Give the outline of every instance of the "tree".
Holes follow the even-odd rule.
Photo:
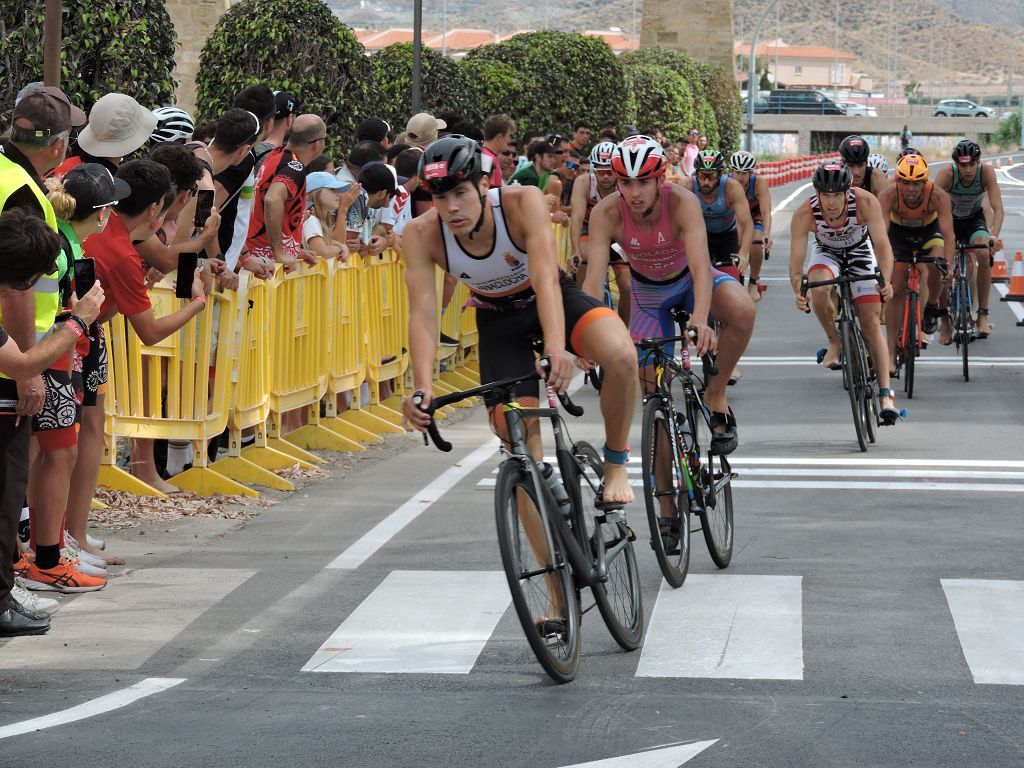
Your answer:
[[[906,98],[910,98],[912,97],[917,96],[922,84],[918,81],[912,80],[903,85],[903,93]]]
[[[286,90],[296,97],[303,111],[318,114],[327,122],[329,139],[327,153],[334,156],[350,147],[358,120],[367,115],[367,102],[372,78],[370,64],[363,47],[348,28],[339,21],[322,0],[241,0],[222,16],[203,48],[197,80],[198,113],[205,118],[216,118],[230,107],[237,92],[250,85],[262,83],[275,90]]]
[[[513,115],[520,132],[530,131],[568,130],[577,119],[595,124],[609,117],[623,124],[634,111],[633,94],[627,83],[622,65],[604,41],[579,34],[547,30],[516,35],[503,42],[483,46],[469,52],[465,58],[467,67],[475,67],[484,62],[503,64],[516,73],[515,82],[497,97],[498,111]],[[503,80],[508,70],[496,67],[490,72]]]
[[[683,138],[696,121],[692,92],[689,85],[683,77],[668,67],[652,64],[628,66],[626,70],[636,96],[636,115],[633,122],[641,132],[649,135],[660,129],[668,139]]]
[[[162,0],[136,0],[124,3],[113,3],[108,0],[77,0],[63,3],[62,22],[61,87],[75,105],[87,110],[103,95],[110,92],[122,92],[132,96],[145,106],[156,107],[173,102],[175,84],[172,76],[176,38],[173,25]],[[16,95],[27,83],[43,80],[43,32],[45,0],[4,0],[0,5],[0,126],[9,125]]]
[[[393,126],[404,126],[411,115],[413,48],[412,43],[396,43],[381,50],[372,56],[374,94],[376,99],[373,109],[374,115],[387,121]],[[480,120],[476,104],[472,101],[464,72],[454,60],[432,49],[423,47],[421,61],[421,110],[436,115],[448,111],[457,113],[470,120]]]

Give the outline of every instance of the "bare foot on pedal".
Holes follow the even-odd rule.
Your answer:
[[[830,339],[824,356],[821,363],[822,366],[828,369],[835,370],[839,368],[839,362],[841,355],[841,344],[839,339],[834,340]]]
[[[603,491],[602,497],[604,502],[628,504],[634,502],[635,496],[629,482],[626,464],[614,464],[604,461],[604,468]]]

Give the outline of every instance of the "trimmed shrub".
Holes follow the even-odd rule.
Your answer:
[[[625,69],[636,96],[636,116],[633,123],[640,131],[649,135],[659,128],[667,138],[673,139],[684,136],[695,123],[695,113],[691,89],[686,80],[674,70],[664,66],[651,64],[630,66]]]
[[[176,39],[173,24],[161,0],[139,0],[118,4],[103,0],[77,0],[63,3],[62,18],[61,87],[73,103],[87,111],[98,98],[109,92],[127,93],[145,106],[152,108],[173,102],[175,86],[172,76]],[[0,122],[4,129],[9,125],[16,95],[28,83],[42,80],[43,71],[45,0],[3,0],[0,9]]]
[[[701,64],[700,68],[703,94],[714,114],[718,133],[718,148],[724,153],[728,154],[736,151],[739,147],[742,130],[742,103],[737,84],[729,71],[719,65],[709,64]]]
[[[624,125],[635,111],[633,95],[620,62],[604,41],[579,34],[547,30],[516,35],[503,42],[486,45],[469,52],[465,58],[467,68],[482,62],[505,64],[517,74],[514,86],[494,96],[496,108],[488,111],[508,113],[516,119],[519,132],[560,130],[566,133],[577,119],[596,124],[609,117]]]
[[[458,62],[458,66],[463,75],[473,112],[481,121],[485,121],[489,116],[503,113],[507,106],[507,96],[518,88],[518,73],[515,67],[500,61],[478,58],[465,57]]]
[[[375,117],[380,117],[387,121],[399,132],[411,116],[413,49],[412,43],[396,43],[377,52],[371,59],[374,86],[372,103],[369,108]],[[436,116],[445,112],[455,112],[472,121],[479,121],[476,105],[472,102],[463,71],[454,60],[432,49],[423,47],[421,57],[421,110]]]
[[[329,139],[326,154],[337,156],[351,145],[357,123],[366,113],[372,78],[370,64],[363,47],[348,28],[338,20],[322,0],[241,0],[222,16],[203,48],[197,80],[198,111],[204,119],[216,118],[230,107],[235,95],[246,86],[262,83],[274,90],[287,90],[296,97],[303,112],[319,114],[327,122]]]

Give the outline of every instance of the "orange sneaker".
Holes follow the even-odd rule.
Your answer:
[[[40,569],[34,562],[30,562],[23,577],[28,588],[32,590],[43,591],[56,591],[64,593],[76,593],[100,590],[105,587],[106,580],[102,578],[84,574],[65,558],[61,557],[58,565],[50,569]]]
[[[15,562],[13,568],[16,576],[24,577],[28,569],[31,560],[25,554],[21,554],[19,560]]]

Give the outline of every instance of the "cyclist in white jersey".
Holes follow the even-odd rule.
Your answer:
[[[880,398],[880,415],[884,423],[893,424],[899,416],[890,384],[888,347],[881,326],[882,302],[892,297],[891,279],[893,258],[880,205],[874,195],[852,186],[852,175],[846,165],[831,161],[817,167],[813,177],[814,195],[795,212],[791,225],[791,255],[789,272],[798,310],[808,310],[808,298],[800,296],[801,284],[806,256],[808,235],[814,235],[814,245],[807,274],[811,282],[827,280],[846,274],[864,278],[851,285],[860,325],[877,374]],[[831,297],[832,287],[811,288],[809,303],[828,337],[828,347],[821,365],[830,368],[839,367],[841,345],[835,325],[835,307]],[[873,276],[877,265],[884,279],[884,288],[879,287]],[[872,243],[878,254],[877,261]]]
[[[436,279],[437,266],[468,285],[477,310],[481,383],[539,370],[529,337],[543,334],[545,354],[551,359],[550,385],[564,393],[575,371],[570,351],[603,367],[601,407],[605,428],[603,500],[627,504],[635,499],[627,474],[629,432],[637,397],[637,364],[635,350],[625,326],[614,311],[588,296],[558,269],[555,243],[545,199],[538,188],[510,186],[489,190],[477,142],[460,135],[451,135],[429,145],[419,164],[420,181],[433,197],[434,209],[407,223],[403,240],[410,304],[409,323],[411,364],[415,388],[423,393],[423,405],[429,404],[438,341]],[[403,403],[404,417],[412,427],[423,431],[430,420],[409,396]],[[537,384],[531,381],[516,390],[520,404],[537,405]],[[503,409],[488,401],[494,431],[506,439]],[[528,444],[538,460],[542,455],[538,424],[527,424]]]

